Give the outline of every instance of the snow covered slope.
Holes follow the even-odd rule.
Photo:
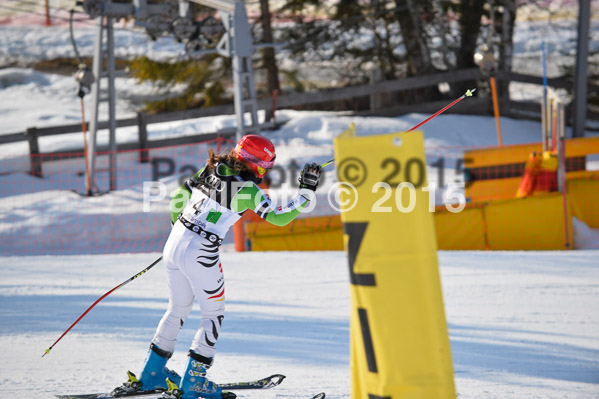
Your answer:
[[[557,252],[456,252],[439,252],[441,271],[457,388],[459,398],[599,398],[599,267],[595,251]],[[166,288],[162,264],[114,293],[92,311],[44,358],[40,358],[44,351],[94,300],[156,259],[159,254],[31,257],[0,257],[0,393],[4,397],[45,399],[59,393],[104,391],[122,383],[126,370],[139,371],[155,328],[166,306]],[[281,386],[270,391],[241,393],[247,399],[304,398],[323,390],[329,398],[350,398],[349,343],[349,318],[350,308],[347,261],[343,252],[293,253],[240,253],[224,252],[222,258],[227,287],[226,312],[215,365],[210,373],[218,381],[230,381],[282,373],[288,377]],[[183,329],[170,365],[181,373],[187,349],[199,324],[199,315],[195,309]]]

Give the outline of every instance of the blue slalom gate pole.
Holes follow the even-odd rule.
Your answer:
[[[543,41],[541,45],[542,57],[543,77],[543,81],[544,93],[543,98],[545,107],[547,107],[548,84],[547,76],[546,57],[546,51],[545,42]]]
[[[544,40],[541,45],[542,64],[543,74],[543,94],[542,113],[541,117],[542,123],[542,135],[543,151],[548,150],[549,144],[548,136],[549,126],[547,119],[548,101],[548,82],[547,78],[546,57],[546,48]]]

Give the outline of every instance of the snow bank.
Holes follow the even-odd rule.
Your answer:
[[[572,224],[574,231],[574,247],[578,249],[599,249],[599,229],[590,227],[584,222],[573,216],[572,219]]]
[[[53,26],[49,27],[41,26],[10,26],[2,25],[0,29],[0,66],[15,65],[26,66],[38,61],[62,58],[74,58],[75,54],[71,42],[68,25]],[[147,56],[153,59],[163,60],[175,58],[184,53],[184,45],[175,41],[173,37],[166,37],[153,41],[146,35],[145,31],[139,28],[122,28],[116,24],[114,33],[115,39],[115,57],[123,59],[128,59],[140,56]],[[92,57],[96,30],[95,26],[79,26],[74,28],[74,34],[81,57]]]

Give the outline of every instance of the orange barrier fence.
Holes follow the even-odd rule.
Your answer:
[[[438,248],[442,250],[553,250],[565,249],[566,242],[562,196],[558,191],[529,197],[490,201],[476,205],[469,205],[462,212],[453,213],[442,207],[437,207],[434,216]],[[251,250],[343,250],[343,230],[339,215],[325,217],[298,219],[282,229],[261,221],[246,223],[246,235],[251,244]],[[572,227],[572,215],[592,228],[599,228],[599,179],[593,180],[572,180],[567,182],[569,210],[568,218],[569,232],[568,242],[572,242],[574,234]]]
[[[305,218],[297,219],[286,226],[282,227],[275,226],[263,221],[258,221],[246,222],[245,227],[246,236],[250,244],[250,250],[256,251],[273,250],[343,250],[343,233],[342,224],[339,215],[325,216],[311,218]]]
[[[474,203],[487,201],[493,199],[508,199],[514,197],[521,183],[525,169],[525,165],[532,152],[542,154],[542,143],[532,143],[480,149],[465,150],[464,155],[466,171],[466,197]],[[599,177],[599,171],[590,171],[586,170],[587,154],[599,154],[599,136],[595,137],[570,139],[566,140],[566,173],[567,179],[579,179]],[[546,185],[550,185],[549,181]]]

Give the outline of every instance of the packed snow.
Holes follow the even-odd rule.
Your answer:
[[[599,396],[599,271],[596,251],[542,252],[441,252],[439,258],[458,398],[595,398]],[[0,359],[0,391],[4,396],[43,399],[57,394],[107,391],[126,380],[126,369],[139,373],[155,328],[167,305],[165,272],[161,264],[117,291],[98,305],[43,358],[42,354],[81,313],[101,295],[156,260],[158,253],[131,255],[0,257]],[[238,392],[241,398],[308,398],[323,390],[330,399],[351,397],[349,358],[349,272],[344,252],[256,253],[224,252],[221,257],[227,286],[225,319],[211,376],[221,382],[261,378],[278,372],[288,377],[280,386],[268,391]],[[197,307],[191,314],[182,331],[170,366],[181,373],[185,367],[186,353],[200,320]]]

